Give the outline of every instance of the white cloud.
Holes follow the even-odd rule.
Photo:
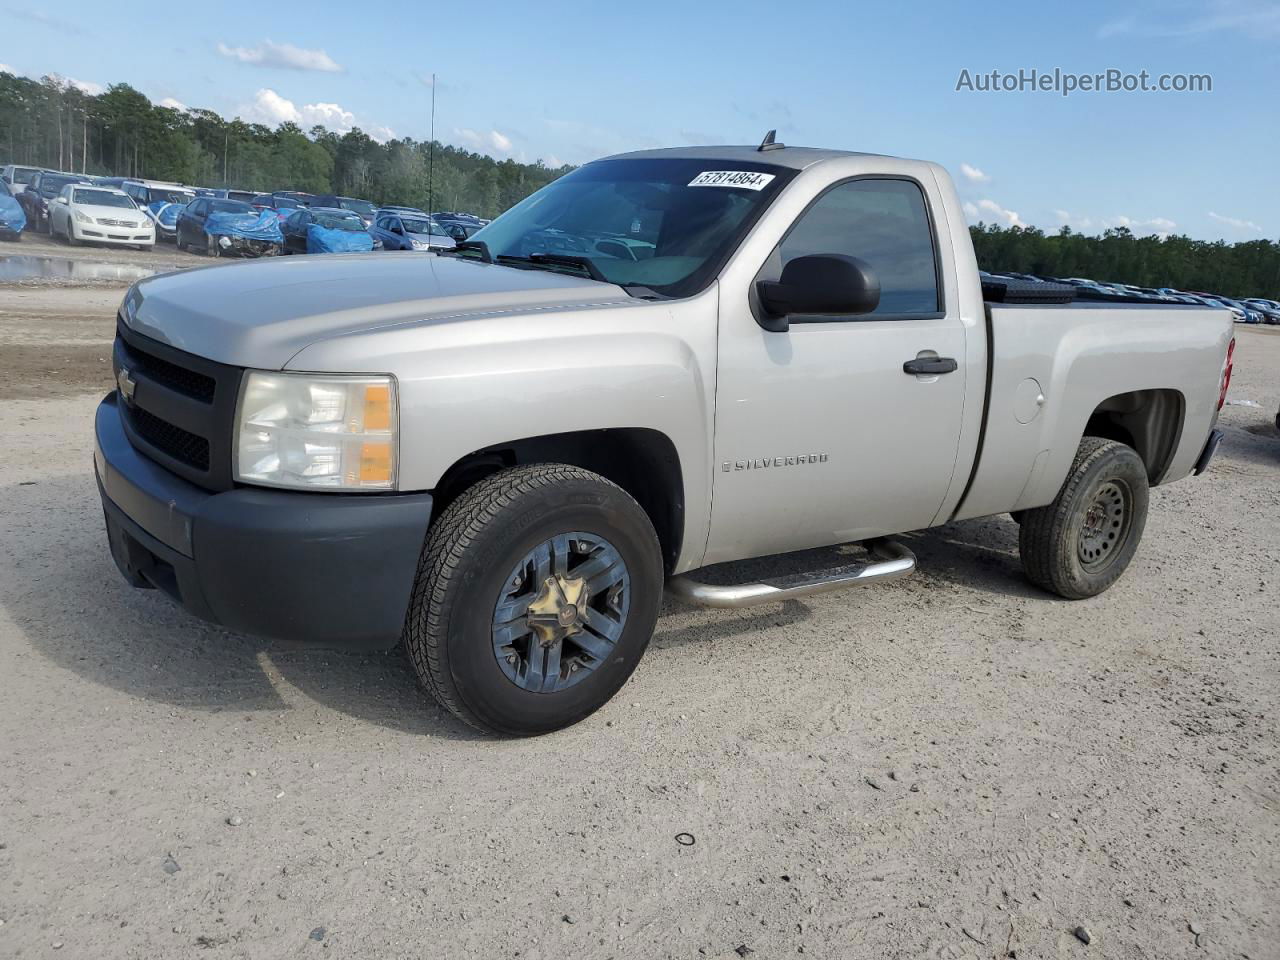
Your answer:
[[[466,145],[477,151],[505,155],[510,154],[513,148],[512,140],[508,137],[495,129],[491,129],[488,133],[483,133],[467,128],[455,128],[454,135]]]
[[[554,154],[548,154],[542,161],[544,165],[550,169],[557,169],[565,164]]]
[[[1010,227],[1027,227],[1026,223],[1022,221],[1017,212],[1008,209],[989,199],[981,199],[977,205],[977,210],[981,212],[990,213]]]
[[[336,103],[316,103],[299,106],[270,88],[264,88],[257,91],[252,103],[239,107],[238,114],[250,122],[258,122],[274,127],[285,122],[292,122],[307,130],[318,124],[338,133],[346,133],[356,125],[356,116]]]
[[[373,126],[366,131],[369,137],[379,144],[383,144],[391,140],[397,139],[395,132],[390,128],[386,126]]]
[[[1272,0],[1218,0],[1205,6],[1210,7],[1210,13],[1183,20],[1144,21],[1132,15],[1103,24],[1098,31],[1098,36],[1103,39],[1133,35],[1164,38],[1184,38],[1226,33],[1237,34],[1247,39],[1258,40],[1280,37],[1280,6]]]
[[[1122,215],[1102,219],[1103,228],[1115,228],[1124,227],[1136,234],[1154,234],[1163,238],[1167,236],[1176,228],[1177,224],[1169,218],[1157,217],[1149,219],[1137,219]]]
[[[1078,231],[1088,230],[1094,228],[1094,220],[1088,216],[1075,214],[1063,209],[1057,209],[1053,212],[1061,225],[1069,226]]]
[[[988,182],[991,178],[981,170],[966,163],[960,163],[960,173],[969,181],[975,183],[983,183]]]
[[[338,132],[346,132],[356,125],[354,114],[335,103],[316,103],[299,107],[300,124],[307,129],[317,124]]]
[[[1078,231],[1101,230],[1124,227],[1136,235],[1154,234],[1163,238],[1172,233],[1177,227],[1176,221],[1163,217],[1155,217],[1147,219],[1136,218],[1125,215],[1116,215],[1108,217],[1099,217],[1073,213],[1063,209],[1057,209],[1053,212],[1060,224],[1069,226]]]
[[[18,71],[14,68],[8,64],[0,63],[0,72],[18,75]]]
[[[165,97],[158,101],[158,105],[164,107],[180,111],[185,111],[188,109],[187,105],[176,99],[171,97]]]
[[[232,47],[220,42],[216,46],[217,52],[224,57],[255,66],[321,72],[343,72],[343,67],[337,63],[323,50],[309,50],[289,44],[277,44],[268,40],[252,47]]]
[[[963,211],[969,220],[977,220],[979,216],[979,211],[976,205],[971,202],[967,201],[962,204]]]
[[[1232,227],[1238,230],[1246,230],[1258,233],[1262,233],[1263,229],[1260,225],[1252,221],[1219,214],[1210,210],[1208,213],[1209,218]]]
[[[80,80],[55,73],[49,73],[49,78],[59,83],[73,87],[90,96],[96,96],[104,93],[106,88],[100,84],[92,82]]]

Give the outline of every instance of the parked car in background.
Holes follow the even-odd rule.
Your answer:
[[[296,254],[347,252],[367,252],[375,249],[374,239],[366,229],[360,215],[340,208],[306,207],[294,211],[282,224],[285,254]]]
[[[255,191],[242,190],[226,188],[214,188],[209,191],[210,196],[221,199],[228,199],[251,203],[260,195]]]
[[[437,214],[432,218],[446,234],[458,243],[468,239],[482,228],[481,224],[473,222],[447,218]]]
[[[424,210],[415,207],[400,205],[388,205],[377,208],[379,213],[385,212],[394,213],[406,213],[424,217],[430,216]]]
[[[305,206],[297,201],[287,198],[277,197],[271,194],[261,194],[255,196],[250,202],[255,209],[272,211],[276,216],[281,224],[292,212]]]
[[[333,195],[316,195],[311,201],[310,206],[342,209],[357,213],[364,222],[367,229],[372,226],[377,212],[377,207],[369,201],[360,199]]]
[[[13,195],[12,191],[7,181],[0,180],[0,238],[14,241],[21,240],[21,235],[26,225],[26,216],[21,206]]]
[[[308,193],[295,191],[273,191],[271,195],[274,199],[281,200],[292,201],[295,206],[308,206],[312,205],[314,195]]]
[[[177,203],[156,203],[144,210],[151,217],[156,229],[156,237],[158,242],[176,242],[177,219],[186,205]]]
[[[17,198],[23,209],[29,228],[36,232],[49,232],[49,205],[65,186],[71,183],[86,183],[88,179],[80,175],[42,170],[37,172]]]
[[[196,198],[195,189],[177,184],[154,181],[128,180],[121,184],[120,188],[137,202],[140,207],[150,207],[154,204],[163,203],[174,203],[185,204]]]
[[[68,244],[91,243],[134,246],[144,250],[153,248],[156,238],[154,221],[129,196],[119,189],[88,184],[69,184],[63,188],[50,205],[49,231],[52,236],[64,238]]]
[[[9,186],[11,194],[15,197],[29,184],[36,174],[42,172],[45,168],[11,164],[0,168],[0,178]]]
[[[1251,298],[1242,302],[1248,307],[1259,314],[1261,322],[1272,325],[1280,325],[1280,303],[1271,300],[1259,298]]]
[[[282,239],[279,223],[273,211],[256,209],[249,204],[241,201],[213,198],[197,198],[183,208],[177,219],[176,243],[179,250],[196,250],[211,256],[236,255],[253,257],[277,255],[282,250]]]
[[[384,250],[409,250],[424,251],[432,249],[453,249],[456,241],[440,226],[423,214],[388,212],[384,209],[379,211],[370,232],[374,239],[380,242]]]

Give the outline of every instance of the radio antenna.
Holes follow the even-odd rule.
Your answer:
[[[759,152],[764,152],[784,148],[785,144],[776,141],[776,130],[769,130],[761,143],[756,150]]]
[[[431,105],[429,159],[429,176],[428,218],[433,221],[434,211],[433,213],[434,167],[434,148],[435,140],[434,129],[436,106],[436,75],[433,71],[431,78]]]

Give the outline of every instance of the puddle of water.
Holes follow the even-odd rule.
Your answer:
[[[103,281],[131,282],[156,274],[157,270],[139,265],[73,260],[68,258],[26,255],[0,257],[0,283],[36,279],[52,279],[84,282]]]

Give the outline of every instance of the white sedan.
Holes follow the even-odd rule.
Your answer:
[[[156,239],[154,223],[125,192],[114,188],[81,184],[70,184],[63,189],[50,205],[50,231],[53,236],[63,236],[71,246],[81,242],[119,245],[131,245],[145,250],[153,247]]]

